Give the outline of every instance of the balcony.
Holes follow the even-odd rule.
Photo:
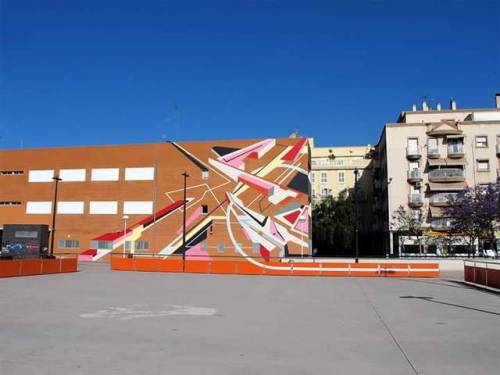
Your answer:
[[[444,168],[442,169],[435,169],[430,171],[428,175],[429,181],[434,182],[461,182],[465,181],[465,172],[463,169],[455,168]]]
[[[407,147],[406,150],[406,155],[409,160],[416,160],[421,158],[421,154],[420,147],[418,146],[414,146],[410,147]]]
[[[441,207],[448,206],[450,205],[452,201],[456,198],[457,194],[455,193],[439,193],[431,196],[429,202],[431,206]]]
[[[431,159],[435,159],[440,157],[439,147],[428,147],[427,150],[427,157]]]
[[[421,169],[412,169],[407,172],[407,180],[412,183],[419,182],[422,180],[422,174],[420,170]]]
[[[411,207],[420,207],[424,204],[423,203],[422,195],[418,193],[413,193],[408,195],[408,205]]]
[[[464,148],[463,144],[452,144],[448,145],[448,157],[451,158],[462,158],[464,155]]]
[[[500,144],[497,144],[496,147],[496,153],[497,157],[500,157]]]
[[[435,230],[436,231],[447,231],[452,229],[453,223],[452,219],[448,218],[439,218],[431,221],[431,229]]]

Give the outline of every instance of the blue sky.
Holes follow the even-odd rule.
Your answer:
[[[1,0],[0,8],[0,148],[147,142],[288,136],[292,131],[315,138],[318,146],[376,143],[383,124],[395,120],[399,112],[426,97],[447,104],[451,96],[463,107],[493,107],[495,92],[500,92],[500,1],[437,1],[433,2],[377,1],[241,1],[71,0]]]

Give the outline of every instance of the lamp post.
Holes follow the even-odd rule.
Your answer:
[[[184,176],[183,195],[183,223],[182,225],[183,229],[182,250],[183,272],[185,272],[185,264],[186,242],[186,209],[187,187],[187,178],[190,176],[188,175],[185,170],[182,174],[183,178]]]
[[[124,220],[123,240],[123,257],[125,257],[126,247],[126,241],[127,225],[127,221],[129,217],[128,215],[123,215],[122,219]]]
[[[359,263],[359,251],[358,234],[359,230],[358,219],[358,177],[359,171],[357,167],[354,170],[355,179],[354,192],[355,215],[355,263]]]
[[[57,209],[57,205],[58,185],[59,181],[63,181],[62,180],[59,176],[57,176],[52,177],[52,178],[55,184],[54,190],[53,207],[51,235],[51,240],[49,258],[53,258],[54,256],[54,250],[55,232],[55,228]]]
[[[386,251],[386,255],[385,256],[387,260],[389,257],[389,253],[392,247],[392,235],[393,237],[391,222],[390,224],[390,219],[389,221],[389,240],[390,242],[389,247],[385,247]],[[388,207],[389,207],[391,196],[390,188],[392,180],[392,177],[388,179],[387,185],[388,203]]]

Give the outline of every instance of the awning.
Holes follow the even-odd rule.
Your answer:
[[[430,210],[431,216],[434,218],[444,217],[445,210],[443,208],[430,206],[429,208]]]
[[[429,187],[431,191],[459,191],[464,190],[468,187],[467,186],[466,182],[462,182],[444,183],[429,182]]]
[[[445,159],[441,158],[442,159],[428,159],[429,166],[463,166],[467,164],[465,159],[463,158],[452,159],[450,158]]]
[[[449,139],[460,139],[464,138],[464,135],[462,134],[455,134],[451,135],[446,135],[446,138]]]

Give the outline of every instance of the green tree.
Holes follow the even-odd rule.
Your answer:
[[[347,193],[343,193],[336,199],[329,196],[314,204],[312,213],[313,219],[312,236],[313,234],[313,247],[318,250],[317,254],[321,256],[342,255],[351,251],[353,242],[354,234],[353,230],[354,226],[354,221],[353,204]]]

